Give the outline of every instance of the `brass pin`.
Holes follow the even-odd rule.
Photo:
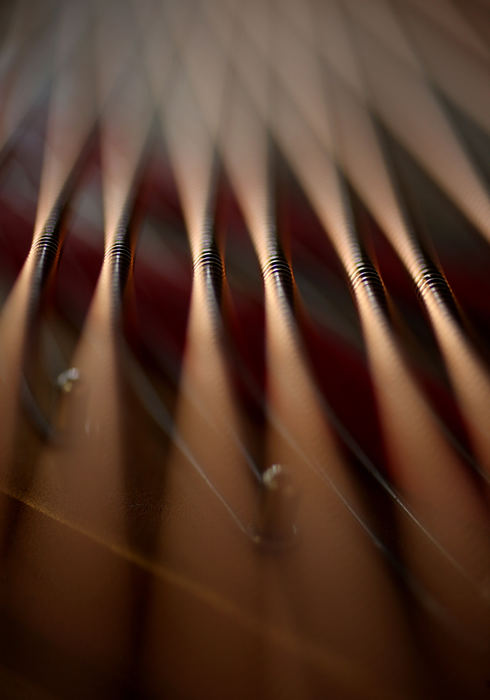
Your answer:
[[[295,521],[299,498],[299,493],[290,472],[283,466],[279,464],[272,464],[264,473],[262,477],[262,488],[257,521],[258,525],[254,528],[253,539],[258,544],[274,548],[282,548],[290,546],[296,541],[298,529]]]

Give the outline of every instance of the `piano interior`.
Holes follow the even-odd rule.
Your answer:
[[[486,698],[490,688],[490,546],[489,529],[490,417],[490,6],[487,0],[86,0],[3,0],[0,11],[0,697],[8,699],[272,700]]]

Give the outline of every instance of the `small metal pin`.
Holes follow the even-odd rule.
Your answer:
[[[73,386],[80,378],[80,373],[78,369],[74,367],[72,367],[59,374],[56,380],[56,384],[60,391],[65,393],[69,393],[73,390]]]
[[[257,525],[253,530],[253,538],[256,543],[268,547],[280,549],[291,546],[297,538],[298,530],[295,521],[299,498],[298,490],[289,471],[280,464],[272,464],[264,473],[262,477],[262,490],[257,521]]]

